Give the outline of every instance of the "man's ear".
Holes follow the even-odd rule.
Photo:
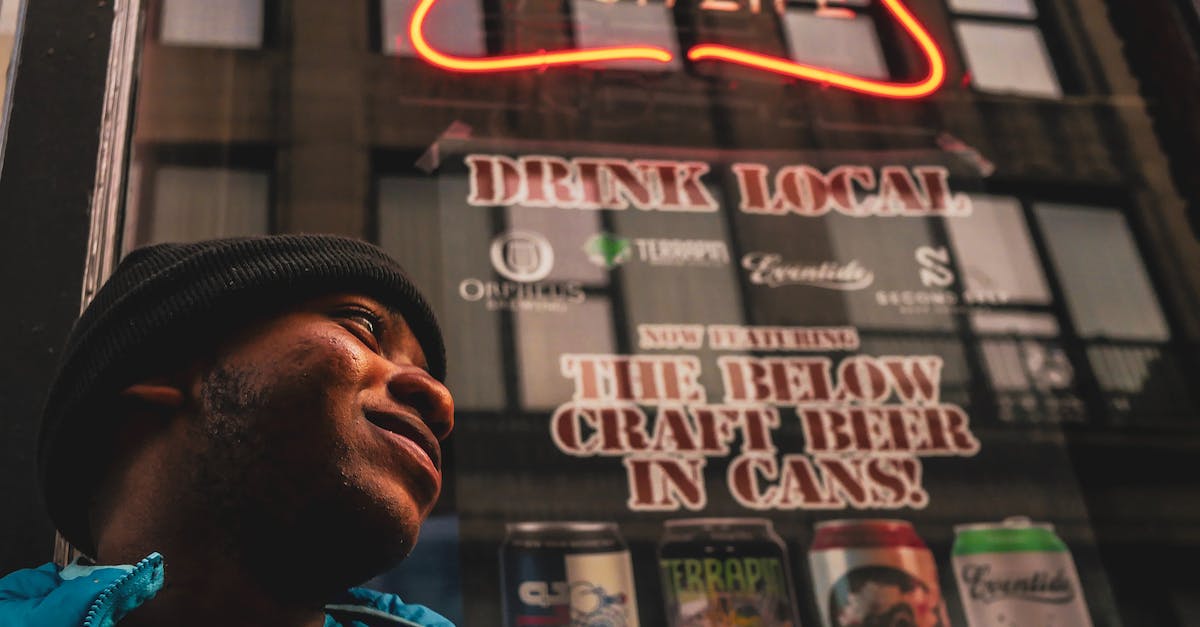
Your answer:
[[[132,384],[120,392],[119,396],[124,401],[145,407],[146,410],[170,411],[177,410],[184,406],[187,396],[184,383],[164,378],[154,378]]]

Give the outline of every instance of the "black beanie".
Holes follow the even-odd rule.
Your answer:
[[[198,341],[220,339],[212,336],[274,309],[327,293],[350,292],[370,296],[400,312],[421,345],[431,374],[441,382],[445,377],[445,350],[438,324],[430,308],[397,262],[376,246],[357,240],[331,235],[282,235],[265,237],[235,238],[180,244],[159,244],[135,250],[125,257],[72,328],[44,409],[38,445],[38,474],[50,516],[66,539],[89,555],[96,553],[87,518],[92,489],[104,470],[102,452],[94,450],[117,417],[94,412],[125,387],[148,374],[164,374],[147,368],[163,367],[164,360],[186,358]]]

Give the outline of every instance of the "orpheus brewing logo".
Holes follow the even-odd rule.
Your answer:
[[[568,305],[582,303],[586,297],[579,281],[546,281],[555,266],[554,248],[546,238],[535,232],[523,230],[513,230],[499,235],[492,240],[488,253],[492,267],[502,280],[471,277],[460,281],[458,288],[460,297],[469,302],[483,302],[489,310],[542,311],[560,312],[566,310]]]

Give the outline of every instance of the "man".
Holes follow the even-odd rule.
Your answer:
[[[0,581],[0,626],[267,626],[398,625],[451,626],[442,616],[382,593],[348,588],[383,571],[408,554],[441,489],[439,441],[453,428],[453,403],[444,385],[444,346],[434,314],[396,262],[373,245],[334,236],[290,235],[161,245],[136,250],[124,259],[73,328],[45,409],[39,449],[39,472],[50,515],[65,537],[95,561],[19,571]]]

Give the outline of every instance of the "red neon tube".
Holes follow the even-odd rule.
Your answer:
[[[815,67],[780,58],[715,44],[702,44],[694,46],[688,51],[687,57],[693,61],[715,59],[783,75],[830,85],[866,94],[898,99],[918,98],[933,93],[944,83],[946,72],[944,56],[923,26],[905,6],[901,0],[881,0],[884,5],[914,39],[928,61],[929,69],[927,76],[918,82],[902,83],[872,80],[837,71]]]
[[[914,39],[927,60],[929,67],[926,77],[916,82],[900,83],[868,79],[837,71],[798,63],[785,59],[716,44],[701,44],[692,47],[686,54],[691,61],[720,60],[777,74],[812,81],[866,94],[899,99],[917,98],[933,93],[944,83],[946,72],[944,56],[924,27],[900,0],[880,0]],[[672,60],[672,54],[665,49],[648,46],[626,46],[539,52],[483,58],[458,57],[441,52],[429,44],[423,33],[425,21],[436,0],[421,0],[414,12],[409,25],[409,35],[418,55],[433,65],[457,72],[482,73],[543,68],[599,61],[644,60],[666,63]]]
[[[597,61],[646,60],[664,63],[671,61],[673,57],[670,52],[661,48],[646,46],[627,46],[541,52],[482,58],[472,58],[452,56],[438,51],[429,44],[423,33],[424,22],[429,12],[437,0],[421,0],[414,12],[409,25],[409,34],[418,55],[433,65],[458,72],[495,72],[578,64]]]

